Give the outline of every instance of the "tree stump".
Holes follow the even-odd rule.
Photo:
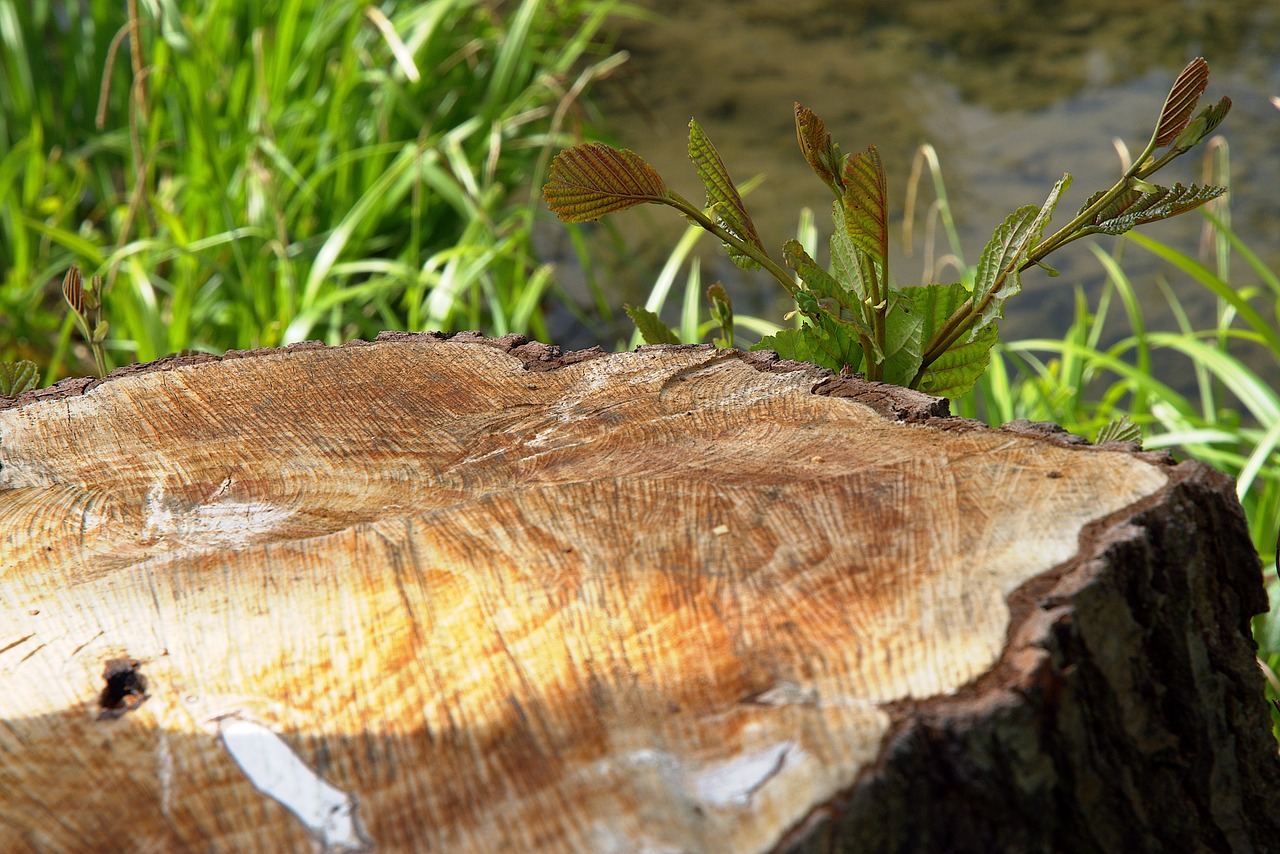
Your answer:
[[[946,415],[946,402],[740,351],[679,347],[569,354],[521,339],[397,334],[332,349],[316,345],[164,361],[30,393],[0,410],[0,851],[870,852],[875,851],[1263,851],[1280,845],[1280,771],[1248,622],[1265,605],[1260,568],[1228,480],[1206,468],[1121,446],[1100,448],[1028,423],[994,430]]]

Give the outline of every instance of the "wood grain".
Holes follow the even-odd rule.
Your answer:
[[[247,778],[220,737],[228,721],[253,721],[275,732],[321,778],[356,799],[360,844],[330,840],[327,850],[769,852],[821,805],[851,787],[879,754],[891,721],[885,704],[953,694],[994,667],[1010,633],[1009,595],[1026,582],[1076,557],[1083,528],[1147,501],[1169,482],[1165,468],[1133,455],[946,423],[904,424],[855,401],[811,393],[824,378],[813,370],[770,371],[738,351],[670,347],[591,358],[536,372],[501,347],[418,336],[336,348],[296,349],[130,373],[70,395],[0,409],[0,851],[153,850],[308,851],[325,840]],[[136,658],[148,697],[134,711],[101,718],[104,662]]]

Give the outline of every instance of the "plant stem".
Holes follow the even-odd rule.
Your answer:
[[[1172,159],[1168,155],[1144,170],[1143,165],[1155,150],[1154,137],[1116,183],[1100,197],[1081,211],[1067,224],[1028,253],[1027,260],[1018,270],[1024,270],[1044,259],[1049,254],[1067,243],[1079,238],[1088,233],[1084,227],[1087,223],[1091,223],[1098,213],[1108,205],[1128,187],[1131,180],[1149,175]]]
[[[975,310],[971,296],[953,313],[935,334],[925,349],[920,367],[910,387],[915,388],[929,366],[938,358],[962,335],[971,327],[981,309]]]
[[[871,295],[870,303],[867,307],[870,314],[872,330],[877,348],[875,352],[884,354],[886,341],[886,318],[888,302],[887,272],[885,276],[885,291],[880,290],[880,282],[877,276],[874,262],[864,255],[862,266],[862,277],[867,281]],[[867,378],[874,381],[880,381],[883,376],[883,362],[874,359],[869,352],[865,360]]]
[[[1164,166],[1181,152],[1172,151],[1154,162],[1146,163],[1156,149],[1154,136],[1141,153],[1113,186],[1082,210],[1068,223],[1028,252],[1025,259],[1017,268],[1018,274],[1038,264],[1050,254],[1065,245],[1093,232],[1088,227],[1100,211],[1104,209],[1129,187],[1131,180],[1145,178]],[[928,367],[944,353],[971,328],[994,295],[1001,288],[998,281],[981,304],[975,305],[971,297],[962,304],[936,333],[925,348],[920,368],[910,384],[916,389]]]
[[[703,211],[679,194],[669,190],[666,198],[660,200],[676,209],[703,228],[757,263],[766,270],[794,297],[799,288],[789,273],[770,258],[766,252],[756,245],[746,242],[705,215]]]

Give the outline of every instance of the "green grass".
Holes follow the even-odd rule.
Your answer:
[[[579,102],[592,81],[622,60],[602,48],[602,26],[621,7],[608,0],[541,0],[488,4],[457,0],[369,4],[352,0],[167,0],[138,4],[115,1],[0,0],[1,61],[11,85],[0,90],[0,359],[28,358],[44,368],[45,381],[91,369],[60,301],[57,283],[72,262],[107,279],[108,358],[117,365],[194,347],[211,351],[283,344],[316,336],[332,343],[389,329],[482,329],[545,335],[542,304],[554,294],[552,276],[531,251],[530,232],[545,164],[585,115]],[[137,4],[139,39],[112,42]]]

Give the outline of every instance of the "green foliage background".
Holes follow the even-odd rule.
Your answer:
[[[529,248],[535,188],[551,151],[566,141],[563,131],[583,116],[577,99],[593,78],[618,62],[601,45],[601,28],[616,4],[594,0],[508,2],[364,0],[87,0],[0,0],[0,59],[7,82],[0,95],[0,360],[29,359],[44,367],[45,381],[91,369],[84,352],[72,353],[72,328],[56,284],[72,262],[107,279],[108,357],[114,364],[155,358],[190,347],[219,351],[320,337],[333,342],[389,329],[479,329],[545,334],[540,306],[552,282]],[[138,39],[126,39],[130,9],[136,9]]]

